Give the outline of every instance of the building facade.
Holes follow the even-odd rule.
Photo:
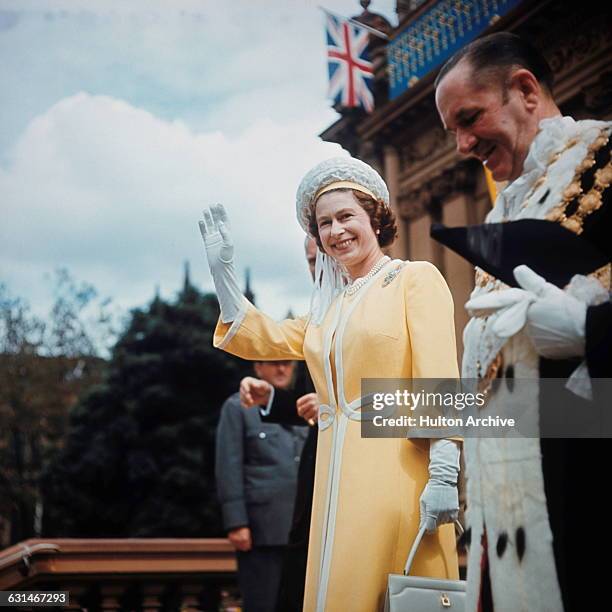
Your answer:
[[[550,63],[555,74],[555,98],[563,113],[577,118],[612,119],[612,18],[604,6],[590,0],[579,3],[567,0],[440,0],[416,1],[398,0],[396,5],[399,21],[397,28],[390,28],[385,54],[381,54],[379,39],[373,60],[375,72],[375,110],[371,115],[356,109],[340,109],[341,117],[320,135],[324,140],[339,143],[353,155],[371,164],[381,172],[389,187],[392,207],[398,218],[399,235],[389,255],[406,259],[431,261],[442,271],[452,291],[456,306],[456,326],[460,350],[462,331],[469,318],[463,307],[473,287],[473,267],[459,257],[429,238],[429,229],[432,221],[454,226],[481,223],[491,206],[491,188],[479,161],[462,159],[456,151],[454,137],[444,131],[435,107],[433,83],[439,68],[453,51],[477,37],[497,31],[511,31],[529,39],[541,50]],[[376,20],[369,15],[369,2],[362,2],[365,11],[355,18],[372,25]]]

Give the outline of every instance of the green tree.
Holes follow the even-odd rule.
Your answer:
[[[167,303],[156,297],[148,308],[134,310],[126,330],[113,350],[106,380],[84,398],[73,410],[69,435],[64,449],[46,473],[44,534],[48,536],[116,537],[201,537],[221,535],[214,483],[214,435],[221,405],[225,398],[236,390],[239,380],[246,373],[247,364],[212,347],[212,336],[219,312],[215,295],[201,295],[189,282],[187,276],[184,288],[174,303]]]
[[[54,299],[49,316],[45,319],[33,314],[29,306],[23,299],[13,296],[4,284],[0,284],[0,524],[5,524],[5,530],[0,529],[0,546],[40,534],[42,508],[39,483],[41,472],[61,446],[67,426],[69,409],[83,390],[101,379],[104,362],[99,356],[95,333],[112,340],[111,319],[108,314],[108,300],[98,301],[95,289],[88,283],[76,283],[66,270],[57,270],[53,283]]]

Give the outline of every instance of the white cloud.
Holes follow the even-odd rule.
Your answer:
[[[203,205],[223,201],[232,219],[239,268],[252,265],[254,287],[262,307],[275,317],[283,316],[289,307],[301,312],[307,303],[309,284],[302,252],[302,234],[295,220],[294,203],[295,188],[304,172],[319,160],[338,153],[340,147],[317,140],[311,120],[283,124],[269,120],[258,121],[237,137],[229,137],[219,132],[195,133],[181,122],[168,122],[117,99],[81,93],[61,101],[31,122],[12,151],[10,164],[0,171],[0,185],[4,221],[0,230],[1,256],[7,268],[2,273],[16,293],[44,297],[28,288],[39,286],[43,273],[58,266],[65,266],[125,307],[139,305],[149,299],[156,284],[161,283],[163,295],[178,289],[184,259],[192,261],[192,276],[198,285],[211,286],[196,223]]]
[[[61,99],[81,91],[120,98],[167,119],[180,118],[196,129],[221,129],[236,133],[257,119],[269,116],[283,119],[317,107],[323,113],[329,106],[325,99],[327,73],[323,16],[317,0],[236,0],[229,2],[214,0],[148,0],[125,2],[105,0],[0,0],[0,17],[0,55],[6,60],[0,64],[0,104],[7,119],[0,127],[0,148],[14,140],[30,119]],[[361,11],[356,0],[326,0],[325,6],[344,15],[353,15]],[[391,15],[394,0],[378,0],[370,8]],[[259,92],[253,103],[248,97],[251,92]],[[224,111],[229,101],[232,107],[231,114]]]
[[[301,176],[313,163],[338,151],[336,146],[320,142],[316,135],[337,118],[325,97],[326,77],[323,19],[316,0],[61,0],[0,0],[0,109],[0,277],[41,311],[50,295],[42,276],[61,264],[126,307],[144,304],[159,283],[166,297],[180,287],[183,260],[190,259],[195,283],[211,288],[196,221],[204,203],[225,202],[235,225],[238,267],[252,266],[254,287],[261,306],[278,318],[291,306],[298,313],[308,304],[309,280],[302,258],[302,237],[294,218],[294,193]],[[326,0],[320,4],[347,16],[361,11],[356,0]],[[375,0],[369,9],[392,16],[395,0]]]

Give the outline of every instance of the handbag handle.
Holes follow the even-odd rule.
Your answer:
[[[405,576],[409,575],[410,570],[419,545],[426,531],[426,527],[424,524],[419,530],[409,553],[404,569],[404,574]],[[461,536],[464,531],[463,527],[460,522],[457,520],[453,523],[457,526],[457,530]]]

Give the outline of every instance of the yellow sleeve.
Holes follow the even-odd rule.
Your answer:
[[[442,275],[433,264],[423,261],[407,263],[405,275],[406,307],[407,322],[412,352],[412,378],[459,378],[454,319],[454,307],[451,293]]]
[[[412,352],[412,378],[459,378],[454,321],[454,305],[448,285],[439,271],[433,264],[425,261],[409,262],[405,284],[408,326]],[[463,439],[459,436],[444,436],[461,444]]]
[[[214,333],[213,342],[214,346],[239,357],[250,360],[304,360],[303,347],[307,317],[296,318],[277,322],[262,313],[254,306],[245,300],[245,305],[233,322],[225,324],[219,319]]]

